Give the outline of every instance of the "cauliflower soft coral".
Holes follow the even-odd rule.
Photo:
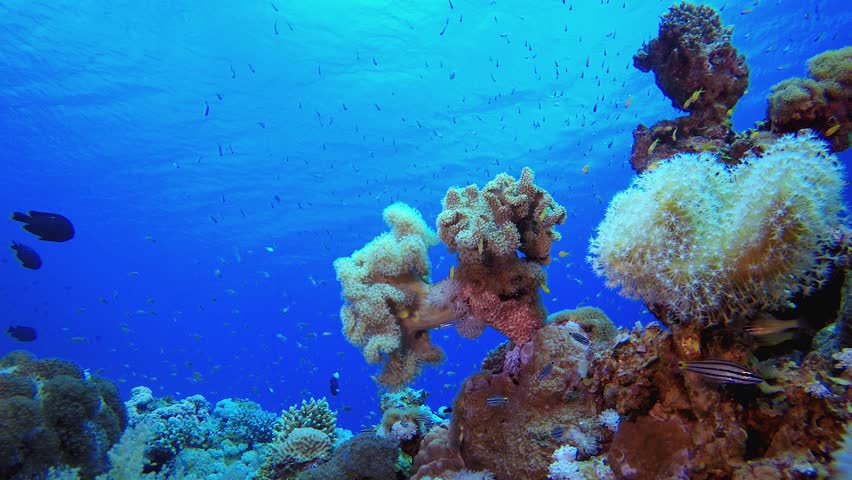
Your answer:
[[[437,243],[437,237],[424,222],[419,212],[402,203],[396,203],[384,209],[383,216],[391,231],[382,234],[350,256],[337,259],[334,264],[346,304],[340,309],[344,335],[354,345],[360,347],[365,358],[370,363],[386,363],[378,379],[380,383],[398,387],[414,378],[422,362],[439,363],[443,356],[441,350],[430,343],[428,330],[453,319],[452,309],[438,307],[426,301],[430,287],[428,280],[431,268],[427,254],[428,248]]]

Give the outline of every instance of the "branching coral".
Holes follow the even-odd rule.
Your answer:
[[[378,382],[393,386],[401,386],[416,376],[422,362],[439,363],[443,355],[440,349],[431,344],[427,330],[452,320],[454,316],[452,309],[436,307],[426,302],[430,286],[428,280],[431,269],[427,254],[428,248],[437,243],[437,239],[416,210],[402,203],[395,203],[384,210],[383,218],[392,231],[381,235],[348,257],[339,258],[333,262],[346,304],[340,309],[344,335],[354,345],[360,347],[368,364],[385,363]]]
[[[741,165],[728,170],[709,155],[683,154],[635,180],[630,189],[617,195],[612,201],[590,245],[588,259],[598,274],[606,277],[608,286],[620,286],[622,295],[641,298],[646,304],[663,306],[675,319],[686,320],[702,319],[714,323],[761,309],[782,308],[797,293],[808,294],[826,282],[833,262],[827,255],[836,229],[841,225],[843,168],[826,150],[824,144],[809,134],[785,136],[768,147],[762,158],[747,158]]]

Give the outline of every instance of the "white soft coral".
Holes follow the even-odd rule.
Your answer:
[[[553,455],[554,462],[550,464],[549,469],[550,480],[582,480],[583,476],[580,472],[578,463],[576,461],[577,449],[571,446],[566,444],[557,449]]]

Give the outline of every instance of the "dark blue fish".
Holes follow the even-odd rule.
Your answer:
[[[30,327],[24,326],[11,326],[7,328],[7,333],[12,337],[19,341],[24,342],[29,342],[33,341],[37,339],[37,334],[36,330]]]
[[[40,240],[56,242],[63,242],[72,239],[75,234],[75,230],[71,222],[65,217],[59,214],[46,212],[33,211],[31,210],[28,215],[20,212],[14,212],[12,216],[13,220],[25,223],[24,229],[33,234],[39,236]]]
[[[16,256],[24,268],[35,270],[39,269],[42,265],[42,260],[36,251],[25,245],[13,241],[11,248],[16,251]]]
[[[588,347],[591,343],[589,339],[583,335],[575,332],[570,332],[569,335],[576,341]]]
[[[536,378],[539,382],[540,381],[544,379],[548,376],[549,376],[552,371],[554,364],[553,362],[550,362],[542,368]]]
[[[209,114],[209,104],[206,100],[205,103],[205,110],[204,115],[206,118]]]
[[[764,381],[760,376],[741,365],[727,360],[705,360],[701,361],[683,361],[679,362],[679,368],[686,371],[700,374],[709,380],[722,383],[745,384],[757,384]]]
[[[329,383],[329,387],[331,395],[334,396],[338,395],[339,391],[340,391],[339,386],[339,373],[335,372],[331,377]]]

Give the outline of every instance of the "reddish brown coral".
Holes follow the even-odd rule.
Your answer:
[[[731,29],[722,27],[719,14],[709,6],[684,3],[673,7],[662,17],[658,37],[647,44],[634,56],[634,65],[643,72],[654,71],[657,84],[664,94],[672,99],[674,107],[706,116],[710,115],[718,119],[724,118],[725,112],[734,106],[748,86],[749,71],[744,58],[730,42]]]

